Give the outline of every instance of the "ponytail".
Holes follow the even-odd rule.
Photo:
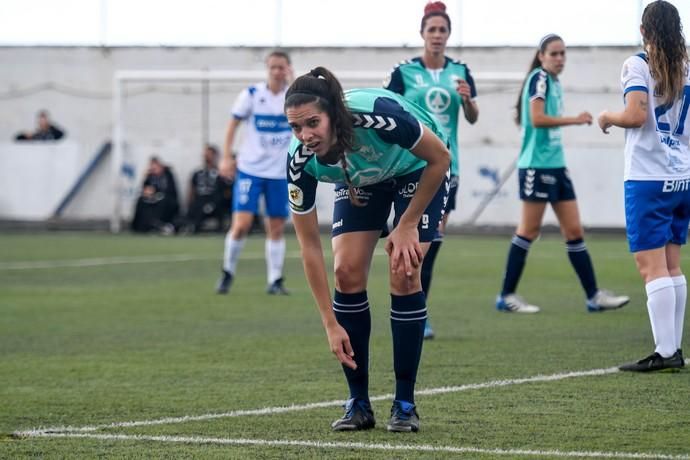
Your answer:
[[[536,51],[526,76],[522,83],[515,107],[515,120],[518,125],[520,125],[522,120],[522,94],[527,83],[527,79],[533,70],[541,66],[541,61],[539,58],[539,53],[543,54],[550,43],[557,40],[563,41],[561,37],[555,34],[548,34],[541,39],[537,50]]]

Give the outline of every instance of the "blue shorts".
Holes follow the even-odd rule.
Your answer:
[[[520,199],[524,201],[537,202],[548,202],[552,203],[562,201],[574,200],[576,198],[572,182],[570,178],[567,168],[519,168],[519,187]]]
[[[394,216],[393,227],[397,226],[400,218],[406,209],[417,188],[423,168],[409,174],[391,179],[381,183],[355,188],[356,195],[365,206],[358,207],[350,202],[347,184],[342,183],[336,184],[332,232],[333,237],[344,233],[376,230],[385,233],[387,229],[387,221],[392,205],[394,210]],[[442,185],[427,207],[418,225],[419,237],[420,242],[430,242],[436,238],[439,225],[447,199],[448,187],[447,175]]]
[[[451,211],[456,209],[456,197],[459,185],[459,175],[451,175],[449,182],[450,186],[447,203],[444,210],[447,214]]]
[[[668,180],[664,181],[626,181],[624,185],[626,222],[626,229],[630,252],[636,252],[664,247],[667,243],[672,243],[682,245],[686,243],[690,218],[690,180]]]
[[[266,210],[267,217],[287,218],[288,214],[288,200],[287,179],[267,179],[254,176],[238,171],[233,190],[233,211],[243,211],[258,214],[259,208],[259,198],[263,194],[265,200]]]

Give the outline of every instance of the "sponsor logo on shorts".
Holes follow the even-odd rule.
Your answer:
[[[349,191],[346,187],[335,191],[335,195],[334,202],[337,202],[343,200],[349,200]],[[372,194],[373,193],[365,191],[358,187],[354,187],[354,191],[357,198],[361,201],[368,201]]]
[[[686,191],[690,190],[690,179],[686,179],[682,180],[668,180],[664,181],[662,192],[666,193],[669,192],[673,192]]]
[[[410,182],[400,187],[397,193],[405,198],[411,198],[414,194],[416,191],[418,187],[419,182]]]
[[[540,177],[541,182],[548,185],[553,185],[557,183],[557,179],[555,176],[547,174],[541,174]]]
[[[332,229],[334,230],[343,226],[343,219],[340,219],[332,224]]]

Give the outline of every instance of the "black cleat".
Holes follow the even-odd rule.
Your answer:
[[[671,357],[665,358],[656,352],[634,363],[626,364],[619,367],[620,371],[644,372],[657,371],[667,369],[679,369],[685,365],[680,351],[676,351]]]
[[[224,270],[223,269],[222,275],[217,285],[216,290],[216,294],[227,294],[231,286],[233,279],[233,274]]]
[[[371,429],[375,427],[375,420],[373,411],[368,400],[351,398],[344,404],[345,414],[341,418],[334,421],[331,425],[332,431],[354,431]]]
[[[677,348],[677,353],[680,357],[681,363],[681,367],[685,367],[685,360],[682,351],[683,350],[679,348],[678,350]]]
[[[386,428],[390,432],[417,432],[419,429],[419,418],[414,404],[405,401],[395,400],[391,409],[391,417]]]
[[[289,291],[284,287],[284,278],[281,277],[270,284],[267,288],[266,292],[270,295],[289,295]]]

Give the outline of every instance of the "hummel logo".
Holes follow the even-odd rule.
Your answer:
[[[352,114],[354,121],[353,125],[356,127],[361,127],[367,129],[371,128],[376,129],[383,129],[387,131],[391,131],[397,127],[397,124],[392,117],[385,117],[380,115],[362,114],[354,113]]]
[[[304,153],[304,146],[300,145],[296,151],[290,162],[289,169],[289,174],[292,181],[298,180],[301,176],[301,170],[300,166],[308,161],[311,157],[314,154],[308,150],[306,151],[309,153]]]

